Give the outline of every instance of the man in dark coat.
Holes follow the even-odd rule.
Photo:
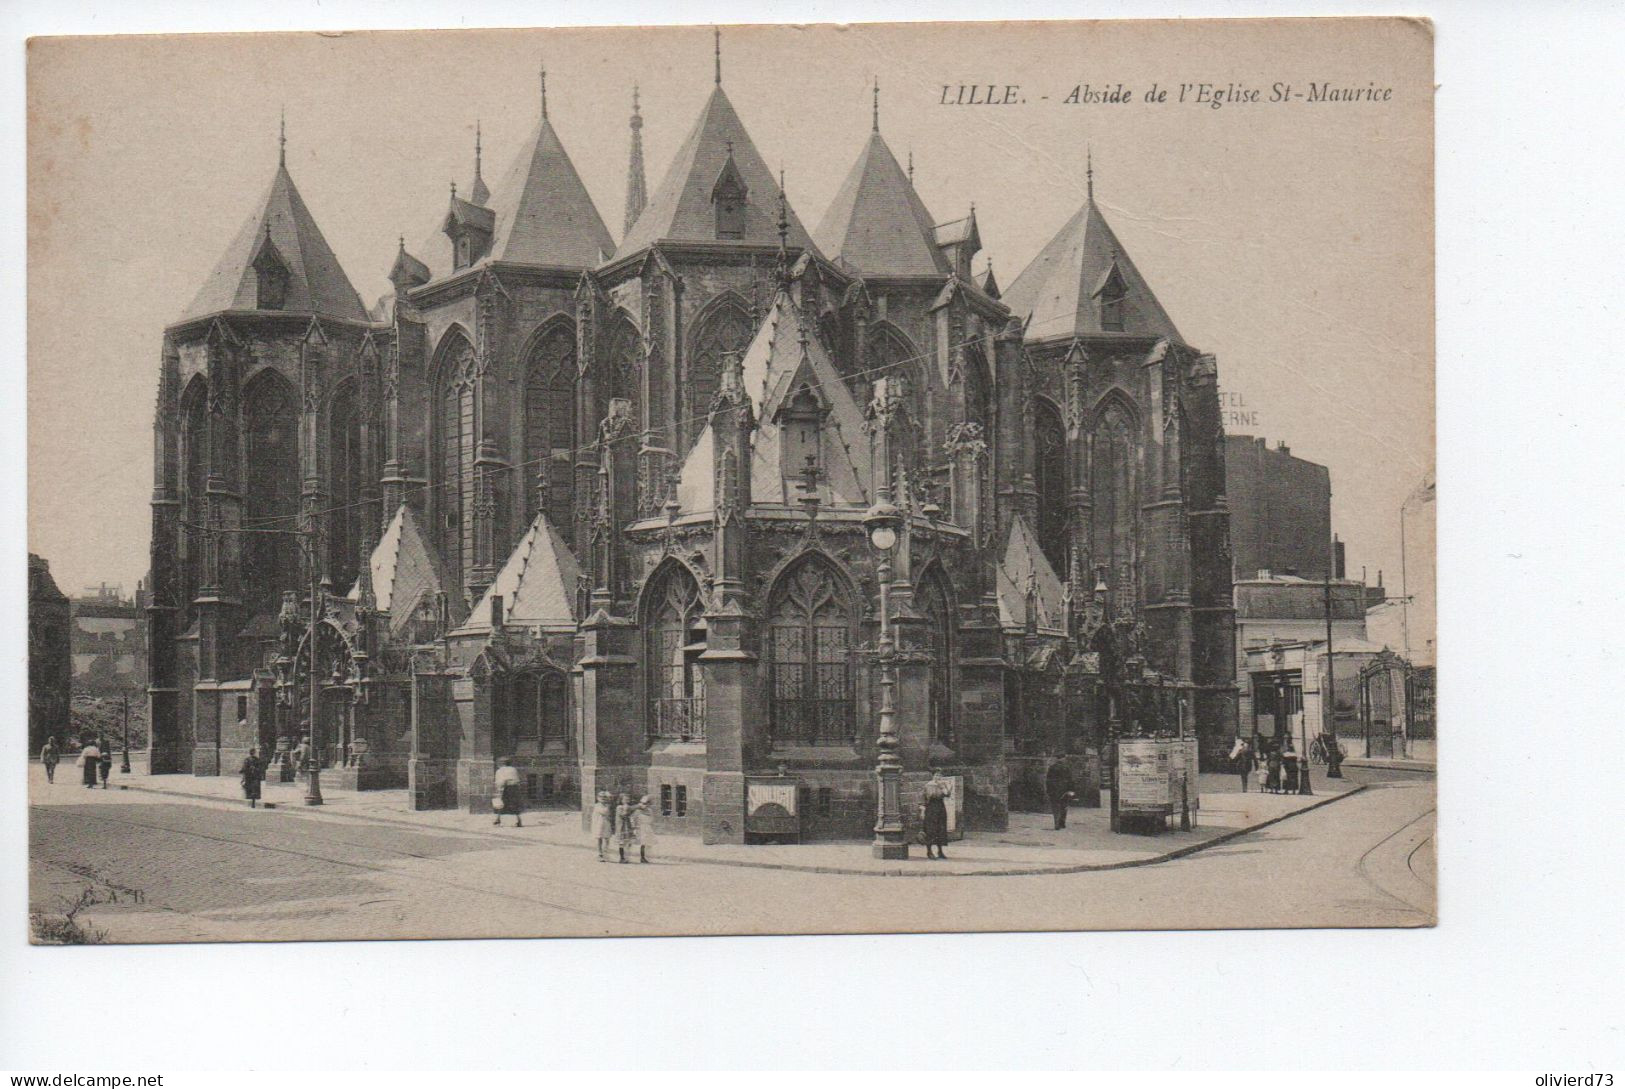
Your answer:
[[[264,778],[265,769],[259,757],[257,748],[251,748],[241,764],[239,771],[243,792],[251,808],[256,808],[261,796],[261,784]]]
[[[1056,760],[1047,771],[1045,778],[1046,793],[1053,816],[1055,829],[1065,829],[1069,803],[1073,796],[1073,782],[1071,772],[1063,760]]]

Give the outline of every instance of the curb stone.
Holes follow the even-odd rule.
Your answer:
[[[1209,839],[1145,858],[1116,862],[947,872],[897,868],[879,870],[834,866],[813,866],[789,863],[691,857],[666,855],[666,862],[861,877],[946,878],[973,877],[1012,877],[1062,875],[1138,868],[1174,861],[1229,842],[1366,791],[1369,785],[1361,784],[1349,790],[1326,796],[1310,805],[1243,828],[1234,829]],[[370,814],[330,812],[317,807],[302,808],[278,805],[273,808],[324,818],[368,821],[425,832],[436,832],[483,838],[488,834],[472,829],[447,828]],[[123,785],[119,788],[199,801],[213,801],[239,808],[228,799],[148,786]],[[531,841],[531,845],[590,851],[596,850],[593,845]]]

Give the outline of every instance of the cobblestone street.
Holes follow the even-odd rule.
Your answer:
[[[182,799],[138,790],[85,792],[71,784],[33,784],[31,903],[48,912],[89,886],[104,900],[86,914],[113,942],[834,932],[872,930],[877,919],[896,931],[1060,928],[1426,925],[1433,912],[1433,782],[1408,776],[1175,861],[1099,872],[974,877],[945,875],[923,880],[752,867],[698,858],[667,854],[650,865],[600,864],[585,838],[567,842],[574,815],[556,814],[549,827],[495,828],[481,818],[442,813],[456,826],[422,825],[284,807],[254,810],[210,799]],[[862,844],[800,849],[866,856]],[[959,853],[992,850],[981,838],[957,845]],[[1130,847],[1149,849],[1139,837],[1125,837]]]

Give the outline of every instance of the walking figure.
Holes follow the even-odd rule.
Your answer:
[[[1279,749],[1271,749],[1267,756],[1267,768],[1265,784],[1266,790],[1271,793],[1280,793],[1282,777],[1282,757]]]
[[[1256,765],[1256,760],[1251,745],[1243,738],[1238,736],[1229,758],[1234,762],[1240,777],[1242,792],[1247,792],[1250,778]]]
[[[633,842],[638,846],[639,863],[649,863],[647,852],[654,840],[654,818],[650,796],[644,795],[632,809],[630,822]]]
[[[261,785],[264,778],[265,768],[259,757],[257,748],[251,748],[245,757],[239,770],[243,792],[251,808],[257,808],[257,804],[261,797]]]
[[[54,784],[54,774],[57,766],[60,761],[60,752],[54,735],[49,737],[41,751],[40,759],[47,775],[48,783]]]
[[[952,792],[951,784],[941,777],[939,772],[933,771],[933,778],[926,783],[924,790],[923,819],[925,844],[927,851],[927,859],[946,859],[944,848],[948,837],[947,801]]]
[[[619,857],[621,863],[627,863],[627,848],[632,845],[634,837],[632,818],[633,801],[629,794],[623,793],[619,798],[615,816]]]
[[[591,812],[591,831],[596,840],[599,862],[607,862],[607,851],[614,834],[614,829],[612,797],[608,791],[599,791]]]
[[[523,808],[519,772],[514,766],[513,757],[508,757],[503,759],[495,775],[495,786],[498,794],[493,800],[496,814],[493,824],[500,825],[503,815],[511,815],[515,817],[515,827],[522,827],[522,812]]]
[[[100,753],[98,763],[99,774],[102,788],[107,789],[112,766],[112,747],[104,739],[100,739],[98,747]]]
[[[94,740],[84,746],[80,753],[80,763],[82,775],[82,782],[85,787],[95,789],[101,754]]]
[[[1045,779],[1045,787],[1053,818],[1053,826],[1056,830],[1065,829],[1070,802],[1074,796],[1072,775],[1064,761],[1056,760],[1048,770]]]

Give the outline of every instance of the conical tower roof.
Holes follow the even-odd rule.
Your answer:
[[[614,250],[615,243],[545,111],[507,171],[498,180],[485,207],[494,214],[493,241],[486,260],[559,267],[591,268]],[[417,252],[425,254],[434,279],[444,278],[453,272],[451,244],[437,222],[436,229]]]
[[[934,221],[878,130],[871,135],[813,236],[823,251],[867,276],[917,276],[946,275],[951,271],[945,258],[934,242]]]
[[[538,513],[507,559],[496,578],[465,621],[453,634],[466,634],[491,630],[491,600],[499,595],[504,601],[503,625],[523,625],[537,630],[572,631],[576,623],[573,600],[581,570],[571,550],[543,513]]]
[[[711,193],[731,154],[737,171],[748,190],[741,240],[746,243],[776,245],[779,240],[777,222],[777,182],[749,136],[719,83],[658,187],[615,253],[624,257],[661,240],[692,241],[716,241],[716,222]],[[789,214],[788,242],[794,247],[817,250],[793,210]]]
[[[254,264],[268,238],[288,273],[286,294],[281,310],[363,322],[368,320],[364,305],[340,265],[294,183],[283,161],[279,163],[270,187],[255,214],[248,219],[180,320],[187,321],[227,310],[252,310],[257,308],[258,278]]]
[[[1029,338],[1102,334],[1100,297],[1116,269],[1124,290],[1122,313],[1123,333],[1166,338],[1182,342],[1181,336],[1091,197],[1004,292],[1001,300],[1018,318],[1029,319]]]

